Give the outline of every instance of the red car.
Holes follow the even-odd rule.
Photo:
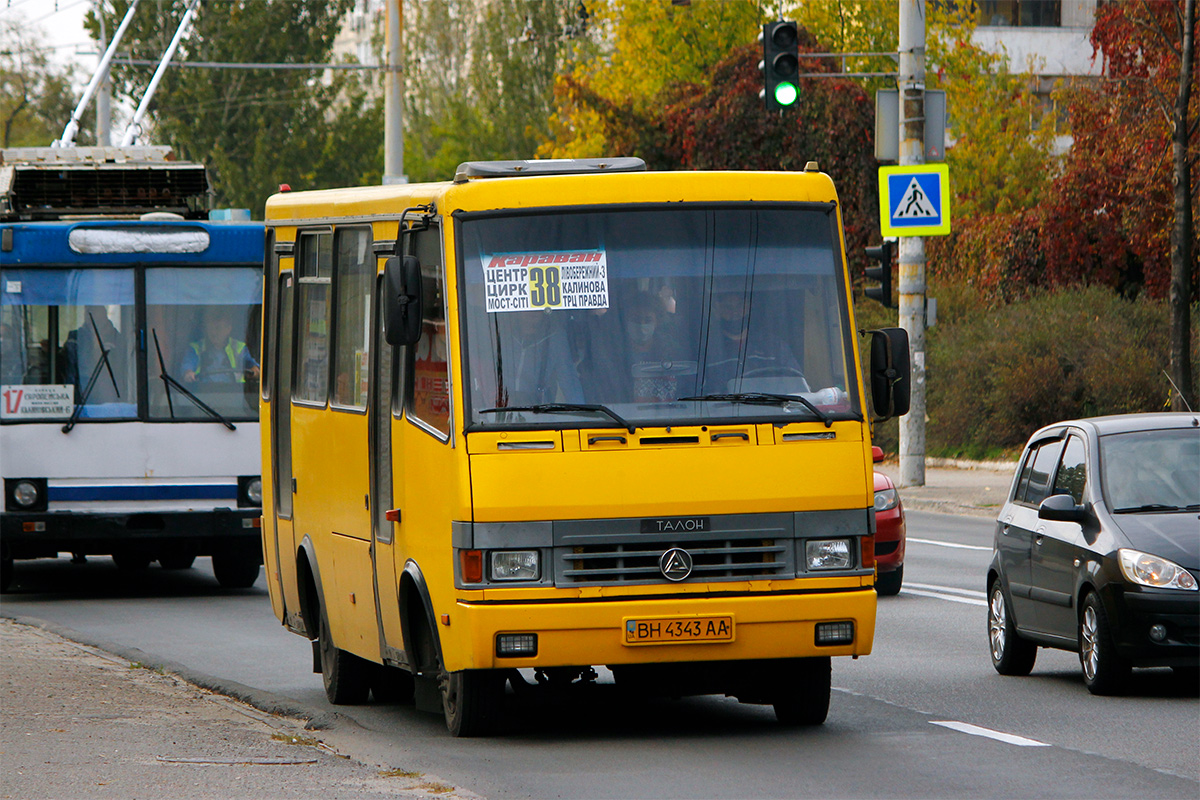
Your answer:
[[[875,470],[874,475],[874,507],[876,515],[875,553],[877,570],[876,589],[879,596],[890,596],[898,594],[902,587],[906,536],[906,527],[903,506],[898,492],[890,478]],[[873,445],[872,450],[874,460],[877,464],[883,460],[882,448]]]

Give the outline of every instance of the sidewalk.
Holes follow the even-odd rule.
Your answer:
[[[907,487],[901,485],[899,479],[900,472],[898,463],[894,461],[875,464],[876,470],[890,477],[897,486],[905,511],[924,511],[996,518],[1010,488],[1016,465],[999,462],[971,462],[927,459],[925,486]]]
[[[4,618],[0,603],[0,798],[52,798],[56,800],[119,798],[170,798],[174,800],[249,800],[316,797],[367,800],[378,798],[468,798],[474,795],[399,764],[367,765],[333,751],[309,727],[354,726],[353,721],[328,709],[307,710],[264,701],[246,688],[193,674],[178,665],[158,665],[130,660],[136,653],[121,655],[67,638],[30,620],[19,622]],[[906,510],[995,517],[1009,489],[1015,465],[928,461],[925,486],[899,488]],[[876,464],[877,469],[898,482],[898,463]],[[232,697],[246,697],[267,712]],[[120,646],[95,643],[120,653]]]

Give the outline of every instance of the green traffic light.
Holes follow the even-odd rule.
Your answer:
[[[790,106],[798,99],[798,91],[796,85],[786,82],[781,82],[775,87],[774,96],[776,103],[782,106]]]

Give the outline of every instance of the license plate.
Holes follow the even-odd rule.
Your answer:
[[[628,618],[624,620],[625,626],[624,645],[705,642],[725,642],[732,641],[734,637],[734,622],[732,616],[706,616],[702,617],[639,618]]]

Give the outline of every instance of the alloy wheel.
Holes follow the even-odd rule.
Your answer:
[[[989,610],[989,638],[991,646],[993,660],[998,662],[1003,658],[1007,639],[1006,624],[1006,611],[1003,593],[998,583],[993,590]]]
[[[1098,639],[1098,629],[1099,625],[1095,608],[1088,604],[1084,609],[1081,627],[1081,663],[1087,680],[1091,681],[1095,679],[1098,670],[1100,657]]]

